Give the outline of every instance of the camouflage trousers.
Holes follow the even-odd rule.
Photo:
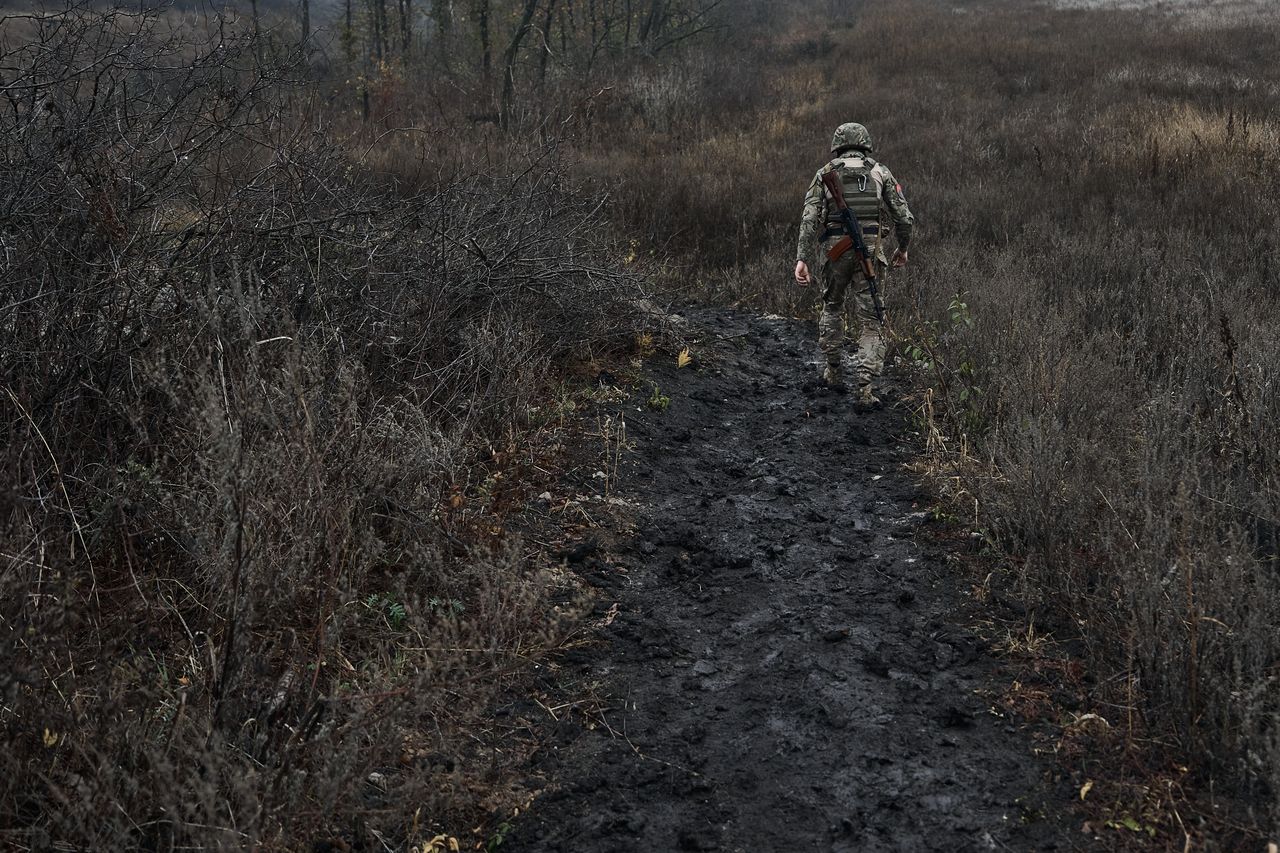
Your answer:
[[[823,257],[821,264],[822,301],[819,322],[819,346],[830,374],[843,378],[845,338],[856,340],[856,348],[851,360],[858,386],[867,386],[882,373],[886,348],[870,291],[865,283],[861,266],[851,250],[834,263]],[[875,263],[880,295],[884,301],[887,265],[879,258]],[[850,290],[853,298],[853,312],[845,311]],[[852,313],[852,323],[846,324],[846,316]]]

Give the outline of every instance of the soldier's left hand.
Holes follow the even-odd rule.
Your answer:
[[[893,268],[900,268],[906,266],[908,262],[908,252],[905,250],[899,249],[894,252],[891,262]]]

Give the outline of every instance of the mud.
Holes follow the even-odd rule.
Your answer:
[[[501,849],[521,851],[868,851],[1069,850],[1067,830],[1042,816],[1044,768],[1035,763],[1027,740],[975,692],[991,686],[998,665],[963,620],[968,584],[924,534],[923,494],[902,465],[915,454],[905,405],[863,412],[852,397],[832,394],[813,381],[811,326],[726,311],[691,315],[712,355],[695,368],[654,367],[650,376],[672,401],[663,413],[633,402],[626,417],[633,448],[622,468],[619,494],[639,507],[639,533],[622,538],[609,558],[577,554],[575,564],[601,591],[601,612],[618,603],[602,643],[571,659],[560,676],[581,691],[597,683],[605,701],[580,717],[595,726],[562,723],[544,749],[539,766],[549,783]]]

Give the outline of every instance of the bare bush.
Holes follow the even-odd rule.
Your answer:
[[[471,470],[510,440],[539,389],[565,360],[632,340],[628,304],[638,291],[597,226],[598,202],[574,188],[553,145],[485,174],[460,169],[397,189],[368,165],[369,139],[337,136],[313,91],[250,37],[216,25],[207,37],[166,31],[156,16],[74,12],[28,20],[35,34],[0,50],[0,171],[4,445],[0,649],[10,665],[1,677],[4,751],[0,806],[7,843],[31,848],[65,843],[80,849],[333,845],[406,842],[481,821],[502,803],[501,769],[512,760],[489,716],[495,702],[557,638],[545,579],[468,485]]]

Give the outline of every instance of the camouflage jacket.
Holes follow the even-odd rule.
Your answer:
[[[842,153],[817,172],[806,194],[796,258],[812,265],[815,247],[821,234],[830,227],[839,225],[839,218],[834,203],[829,199],[821,178],[827,172],[839,169],[847,203],[861,224],[869,250],[883,261],[883,239],[888,233],[888,220],[892,221],[899,249],[907,250],[912,237],[914,218],[903,195],[901,187],[887,167],[857,149]]]

